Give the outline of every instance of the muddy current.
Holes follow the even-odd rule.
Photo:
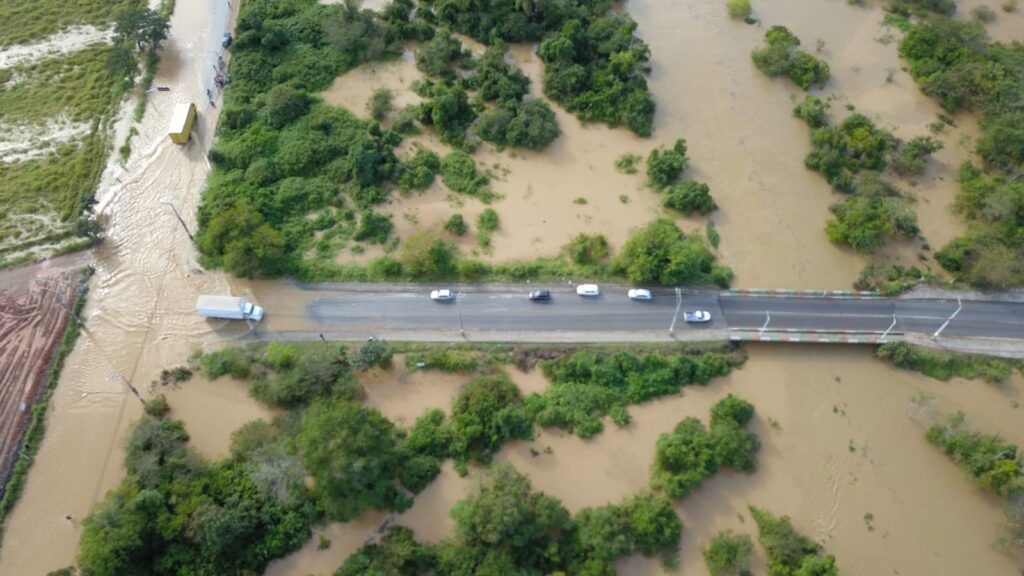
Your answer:
[[[812,2],[754,2],[760,27],[729,21],[720,1],[631,2],[628,7],[653,55],[652,90],[658,105],[654,138],[640,140],[622,129],[583,125],[555,105],[563,135],[544,153],[479,150],[476,159],[493,170],[502,224],[486,257],[495,261],[551,255],[576,232],[603,232],[616,250],[633,230],[660,213],[657,196],[643,187],[643,176],[618,174],[612,164],[623,153],[641,154],[684,136],[691,150],[688,177],[708,182],[720,209],[711,216],[722,237],[720,258],[736,271],[738,286],[777,288],[849,288],[867,259],[829,243],[823,231],[829,205],[839,199],[820,176],[803,168],[808,129],[790,114],[799,91],[785,81],[765,78],[749,61],[767,26],[783,23],[830,63],[833,77],[822,94],[835,94],[834,118],[851,104],[903,138],[927,133],[940,108],[921,94],[901,65],[878,6],[855,7],[839,0]],[[703,388],[687,388],[682,395],[631,408],[634,423],[585,441],[557,431],[542,430],[535,442],[509,445],[498,456],[530,475],[535,487],[559,497],[570,510],[613,502],[645,488],[657,436],[688,415],[706,419],[710,405],[731,391],[758,407],[753,427],[763,440],[759,470],[751,475],[720,472],[676,507],[685,525],[680,573],[705,573],[698,550],[719,530],[756,531],[745,507],[751,503],[792,517],[794,524],[836,555],[844,574],[1013,574],[1019,563],[993,547],[1002,519],[997,500],[975,487],[955,465],[923,439],[924,429],[942,413],[963,408],[978,427],[1022,444],[1024,433],[1017,404],[1024,384],[1019,377],[1002,386],[960,381],[942,383],[888,368],[863,349],[752,346],[744,368]],[[191,311],[198,293],[247,294],[262,302],[276,302],[291,313],[267,316],[272,330],[310,329],[295,291],[273,282],[246,283],[200,269],[192,243],[171,208],[180,212],[190,233],[209,168],[206,158],[218,110],[205,93],[228,6],[196,0],[179,0],[155,83],[171,90],[152,93],[128,163],[105,174],[100,205],[109,233],[97,254],[84,332],[64,370],[50,410],[47,434],[19,504],[9,518],[0,556],[0,574],[42,574],[72,563],[85,514],[122,477],[123,437],[142,409],[129,383],[144,396],[162,368],[183,364],[192,352],[243,336],[242,329],[198,319]],[[269,566],[271,575],[330,574],[385,521],[411,526],[424,541],[440,541],[454,528],[447,512],[466,492],[473,478],[459,478],[449,463],[409,510],[399,515],[374,514],[321,529],[332,545],[320,552],[316,535],[302,550]],[[251,418],[270,418],[237,381],[196,379],[169,393],[174,416],[184,420],[199,450],[212,458],[226,453],[229,432]],[[914,193],[924,241],[936,248],[963,231],[963,224],[951,211],[957,166],[968,154],[976,129],[970,118],[960,118],[940,136],[946,146],[921,178],[900,184]],[[395,369],[364,380],[370,403],[405,425],[429,407],[446,409],[468,378]],[[377,86],[402,90],[418,77],[409,53],[400,61],[357,68],[323,95],[364,115],[366,101]],[[431,190],[390,204],[399,236],[438,225],[456,209],[471,221],[485,207],[472,199],[453,199],[437,184]],[[183,148],[166,141],[165,127],[175,103],[199,103],[199,125],[193,142]],[[509,56],[534,80],[533,93],[539,95],[541,65],[530,46],[513,46]],[[929,254],[920,240],[890,248],[881,258],[910,264]],[[999,40],[1022,36],[1021,15],[1000,13],[993,33]],[[658,562],[632,557],[619,564],[622,575],[662,574]],[[508,370],[524,391],[544,390],[542,375]],[[683,229],[703,230],[705,220],[683,218]],[[428,135],[409,142],[438,147]],[[414,102],[416,96],[400,93],[398,104]],[[467,238],[462,250],[474,251],[474,239]]]

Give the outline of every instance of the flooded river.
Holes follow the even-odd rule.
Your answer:
[[[922,439],[925,426],[939,413],[962,408],[983,428],[1022,444],[1024,431],[1016,404],[1024,384],[1018,379],[1003,387],[956,381],[944,384],[885,367],[864,350],[753,346],[747,366],[707,387],[632,409],[635,424],[587,440],[544,430],[535,443],[510,445],[498,456],[529,474],[538,488],[561,498],[571,510],[615,501],[645,487],[656,437],[688,414],[706,418],[709,406],[730,391],[750,399],[759,410],[753,426],[763,440],[760,471],[750,476],[721,472],[676,508],[686,523],[681,572],[703,573],[698,550],[718,529],[754,530],[744,511],[748,502],[785,515],[837,556],[845,574],[1012,574],[1016,563],[991,547],[1002,518],[996,501],[975,487],[950,461]],[[617,249],[631,231],[660,212],[655,194],[643,187],[643,176],[616,173],[614,158],[687,138],[692,160],[687,177],[707,181],[721,209],[711,216],[722,236],[721,255],[744,287],[848,288],[867,260],[828,242],[822,229],[835,195],[820,176],[803,168],[808,131],[790,112],[799,93],[791,84],[762,76],[750,63],[749,52],[761,43],[765,28],[729,21],[720,1],[631,2],[629,8],[653,54],[652,90],[658,103],[655,137],[647,140],[601,126],[585,126],[556,107],[563,135],[544,153],[479,150],[477,160],[495,171],[502,226],[487,257],[496,261],[554,254],[574,233],[601,231]],[[126,380],[144,393],[163,368],[182,364],[193,351],[242,334],[198,318],[191,311],[200,292],[249,294],[291,310],[289,328],[301,329],[304,304],[283,295],[294,293],[272,282],[247,283],[199,270],[192,244],[171,210],[179,211],[190,231],[209,167],[206,157],[217,113],[205,97],[209,55],[222,31],[210,24],[226,18],[225,4],[179,0],[154,86],[170,86],[170,92],[154,92],[126,167],[105,174],[100,206],[110,234],[97,253],[86,326],[53,397],[47,435],[8,525],[0,555],[0,574],[40,575],[73,562],[82,517],[121,478],[123,434],[142,411]],[[814,51],[819,37],[834,77],[823,93],[837,95],[836,116],[848,102],[905,138],[926,133],[939,108],[916,89],[885,37],[879,6],[855,7],[839,0],[812,2],[755,2],[755,14],[765,25],[786,24]],[[199,449],[210,457],[225,453],[230,430],[250,418],[270,416],[234,382],[193,380],[168,394],[176,417],[185,419]],[[924,236],[935,249],[964,229],[948,208],[957,188],[952,178],[975,128],[967,118],[940,135],[946,146],[923,177],[911,184]],[[396,371],[367,379],[368,402],[407,425],[428,407],[446,407],[468,377]],[[329,574],[388,517],[370,513],[356,522],[324,528],[331,546],[319,552],[317,538],[267,571],[273,575]],[[447,511],[470,485],[448,466],[410,510],[389,520],[413,527],[421,539],[439,541],[453,529]],[[409,58],[349,73],[324,96],[361,112],[375,86],[405,86],[418,76]],[[438,224],[452,212],[452,199],[438,186],[390,205],[399,235]],[[201,105],[197,137],[186,148],[170,145],[163,130],[174,104],[187,100]],[[510,55],[539,86],[541,65],[529,46],[516,46]],[[658,574],[658,563],[631,558],[621,564],[623,574]],[[916,263],[921,244],[907,242],[882,257]],[[523,389],[542,390],[542,377],[509,370]],[[470,198],[459,208],[470,222],[484,207]],[[998,29],[1013,31],[1016,16],[999,14]],[[687,230],[704,229],[703,218],[680,219]],[[433,146],[429,135],[411,140]],[[863,518],[874,514],[873,531]]]

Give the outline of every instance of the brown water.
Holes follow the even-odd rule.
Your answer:
[[[1024,442],[1019,413],[1011,404],[1024,386],[1019,379],[1002,388],[967,382],[939,383],[884,367],[863,350],[755,347],[748,367],[709,387],[634,409],[634,424],[621,431],[613,426],[591,441],[544,431],[534,446],[553,450],[533,458],[526,443],[513,446],[501,453],[572,509],[614,501],[644,487],[656,437],[689,413],[705,419],[708,407],[729,390],[752,399],[761,414],[754,426],[764,440],[761,471],[751,476],[721,473],[678,508],[687,524],[682,571],[701,570],[696,549],[720,528],[752,529],[736,518],[750,502],[793,517],[798,528],[825,542],[848,574],[1009,574],[1015,564],[989,547],[1002,518],[995,501],[971,485],[955,466],[921,438],[932,413],[963,408],[987,429]],[[660,212],[655,194],[643,188],[643,177],[615,173],[613,160],[625,152],[643,154],[680,136],[688,139],[692,161],[687,177],[708,181],[721,209],[712,216],[722,236],[721,254],[741,286],[845,288],[867,260],[828,243],[822,229],[834,196],[820,176],[803,169],[808,130],[790,114],[796,92],[790,83],[765,78],[750,64],[749,51],[760,44],[763,30],[727,20],[720,2],[688,0],[681,2],[634,2],[629,7],[655,57],[651,85],[659,105],[655,138],[645,140],[602,126],[584,126],[555,106],[564,135],[543,153],[479,150],[477,160],[495,171],[502,228],[495,236],[491,260],[551,255],[577,231],[603,232],[616,250],[631,231]],[[195,251],[165,201],[179,210],[190,229],[209,167],[206,157],[218,109],[206,106],[203,55],[221,30],[209,31],[208,3],[179,0],[155,84],[173,90],[153,93],[126,169],[107,172],[99,202],[110,236],[97,253],[85,332],[70,357],[52,402],[48,431],[20,503],[9,518],[0,556],[0,574],[42,574],[71,563],[80,533],[79,521],[121,476],[123,434],[142,411],[121,377],[144,391],[162,368],[182,364],[191,352],[243,336],[241,327],[203,321],[191,312],[198,293],[250,294],[274,307],[268,318],[273,330],[302,329],[306,298],[285,283],[239,281],[198,269]],[[905,137],[924,133],[938,110],[899,68],[895,44],[881,45],[880,8],[854,8],[839,0],[756,4],[756,14],[767,25],[784,22],[813,50],[818,36],[835,78],[824,92],[838,92],[837,116],[847,101]],[[223,454],[231,426],[266,414],[232,381],[195,382],[170,394],[175,415],[187,422],[196,444],[209,455]],[[947,210],[956,188],[951,175],[967,153],[959,138],[975,133],[970,120],[942,135],[947,147],[914,188],[923,233],[934,248],[964,228]],[[445,408],[467,378],[397,371],[368,380],[369,401],[390,416],[408,423],[429,406]],[[332,547],[319,553],[316,540],[270,568],[270,574],[329,573],[386,518],[380,514],[326,529]],[[415,527],[420,538],[436,541],[451,532],[447,511],[469,485],[448,468],[397,521]],[[417,228],[436,227],[457,207],[471,222],[484,207],[474,199],[451,198],[438,186],[388,206],[403,238]],[[347,74],[328,92],[360,113],[375,86],[405,86],[415,77],[408,57]],[[197,137],[184,149],[170,144],[163,131],[174,103],[190,100],[201,104]],[[516,46],[511,56],[539,86],[540,65],[528,46]],[[508,369],[524,388],[543,390],[540,374]],[[658,573],[657,564],[634,560],[622,564],[626,574]],[[909,243],[883,256],[913,262],[919,249]],[[924,411],[910,401],[920,390],[935,397]],[[686,229],[704,228],[702,218],[679,220]],[[999,25],[1016,32],[1013,17],[999,14]],[[868,532],[862,515],[875,514],[875,531]],[[429,134],[410,140],[437,147]],[[779,431],[766,425],[768,416],[780,422]],[[465,252],[473,250],[473,237],[463,240]]]
[[[938,382],[916,374],[891,370],[864,349],[752,346],[749,362],[740,370],[705,387],[688,387],[682,394],[631,408],[633,423],[621,429],[609,422],[604,433],[586,441],[558,430],[541,430],[535,442],[517,442],[505,447],[496,458],[530,475],[535,487],[559,498],[571,511],[611,503],[646,489],[657,437],[689,415],[706,421],[711,406],[730,392],[754,403],[758,414],[749,427],[762,438],[758,472],[749,475],[722,470],[675,507],[685,524],[680,573],[705,573],[699,551],[717,531],[731,529],[757,536],[746,508],[750,503],[791,517],[795,525],[837,556],[844,574],[1012,574],[1019,564],[993,547],[1002,518],[997,499],[976,487],[956,465],[923,438],[926,427],[951,410],[964,409],[979,429],[1002,434],[1009,442],[1024,442],[1019,409],[1014,406],[1024,390],[1020,376],[1001,386],[966,381]],[[458,477],[447,463],[441,476],[417,498],[413,508],[400,515],[369,514],[355,523],[330,525],[322,531],[333,543],[328,550],[318,550],[316,538],[296,553],[271,565],[266,574],[276,576],[330,574],[386,520],[413,528],[419,538],[434,542],[451,535],[454,527],[447,510],[468,492],[471,480]],[[620,561],[620,574],[640,575],[665,573],[658,562],[638,557]],[[399,388],[378,387],[370,402],[379,407],[401,401],[407,394]],[[506,367],[517,382],[527,382],[535,392],[543,388],[543,377]],[[444,405],[413,399],[422,409]],[[378,384],[393,379],[382,374],[370,379]],[[873,513],[872,531],[863,517]]]

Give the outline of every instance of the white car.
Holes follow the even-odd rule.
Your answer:
[[[448,289],[442,289],[438,290],[434,290],[430,293],[430,297],[433,301],[442,302],[447,302],[451,301],[455,299],[455,295],[452,290]]]
[[[647,289],[630,289],[628,292],[629,299],[633,300],[644,301],[648,301],[653,300],[653,295],[651,291]]]
[[[701,310],[689,311],[684,313],[684,321],[691,323],[706,323],[711,321],[711,316],[710,312]]]
[[[600,290],[598,285],[594,284],[582,284],[577,286],[576,293],[581,296],[590,297],[595,297],[600,295]]]

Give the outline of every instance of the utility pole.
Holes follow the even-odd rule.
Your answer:
[[[189,230],[187,226],[182,218],[174,206],[174,205],[168,202],[162,202],[160,203],[170,207],[179,222],[192,242],[195,242],[195,239]]]

